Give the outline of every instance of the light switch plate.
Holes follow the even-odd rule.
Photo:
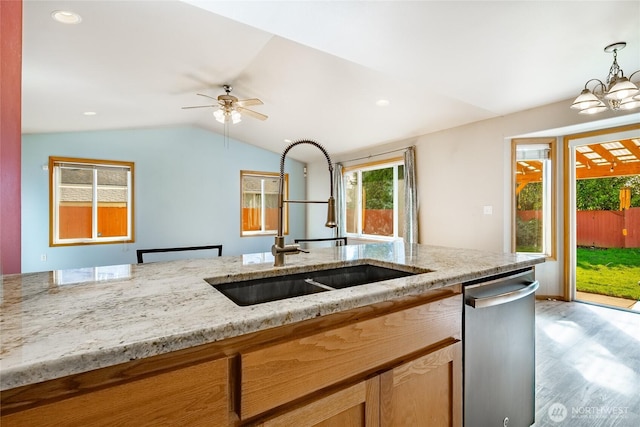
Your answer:
[[[483,211],[484,215],[492,215],[493,211],[493,207],[490,205],[486,205],[483,207]]]

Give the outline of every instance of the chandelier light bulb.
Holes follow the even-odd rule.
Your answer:
[[[606,99],[623,100],[627,98],[632,97],[638,93],[639,91],[637,86],[624,77],[613,80],[611,87],[607,93],[604,97]]]
[[[585,88],[572,104],[570,108],[582,110],[593,107],[603,105],[605,104],[595,96],[590,90]]]
[[[637,97],[633,97],[635,98],[630,98],[620,103],[619,108],[619,109],[626,110],[634,109],[640,107],[640,99],[637,99]]]
[[[608,109],[606,105],[602,104],[603,105],[599,105],[583,109],[579,111],[579,114],[589,115],[594,114],[596,114],[607,110]]]

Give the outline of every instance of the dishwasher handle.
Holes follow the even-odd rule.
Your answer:
[[[487,297],[478,297],[470,296],[466,298],[466,304],[475,308],[483,308],[490,307],[507,303],[523,298],[535,292],[539,286],[539,282],[536,280],[525,287],[514,291],[511,291],[500,294]]]

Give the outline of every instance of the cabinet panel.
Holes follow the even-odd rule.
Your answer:
[[[263,412],[376,368],[400,358],[453,337],[461,338],[462,301],[461,294],[445,298],[385,315],[252,351],[241,355],[241,419],[248,419]]]
[[[358,427],[362,426],[377,427],[379,416],[379,378],[375,377],[333,393],[280,415],[273,417],[258,424],[262,427],[291,426],[338,427]]]
[[[23,426],[57,426],[174,426],[179,425],[202,426],[221,426],[229,424],[228,369],[228,359],[221,359],[168,372],[99,390],[3,416],[1,420],[2,427]]]
[[[462,422],[462,343],[458,342],[448,346],[397,367],[381,375],[381,427],[390,426],[406,426],[410,427],[419,425],[438,426],[461,426]]]

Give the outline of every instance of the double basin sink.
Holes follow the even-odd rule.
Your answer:
[[[357,265],[300,273],[287,274],[273,277],[260,278],[226,283],[218,283],[213,279],[204,279],[216,289],[239,306],[247,306],[323,292],[409,276],[417,273],[368,264]]]

